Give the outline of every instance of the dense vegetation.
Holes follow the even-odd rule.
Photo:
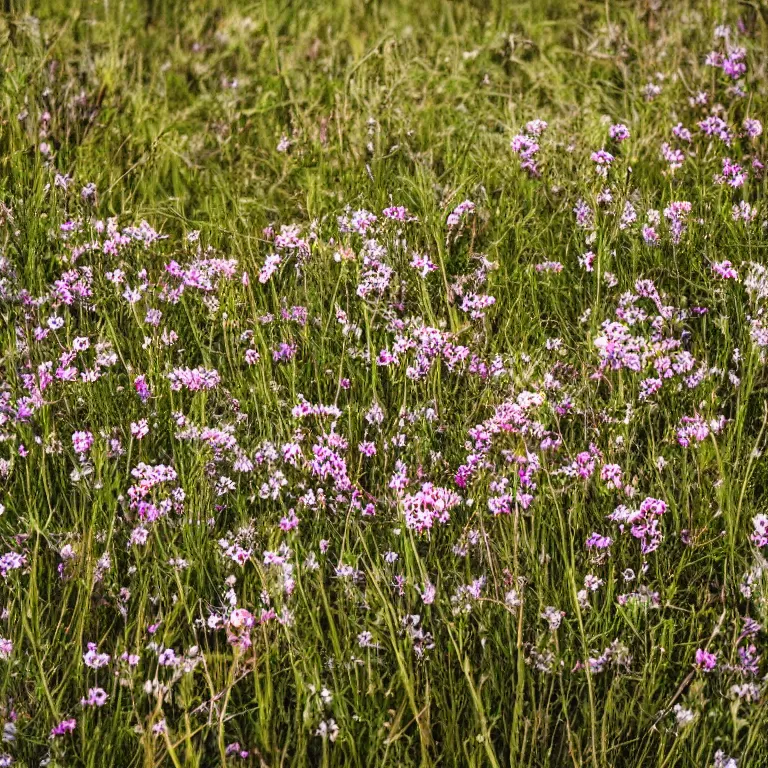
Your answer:
[[[0,765],[35,766],[626,766],[746,768],[768,764],[766,489],[768,306],[766,171],[768,12],[760,2],[447,2],[178,2],[174,0],[9,3],[0,23],[0,414]]]

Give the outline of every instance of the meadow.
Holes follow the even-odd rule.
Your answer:
[[[0,766],[259,766],[489,766],[493,768],[757,768],[768,765],[768,461],[768,220],[767,191],[768,7],[758,0],[528,0],[295,0],[5,0],[0,30]]]

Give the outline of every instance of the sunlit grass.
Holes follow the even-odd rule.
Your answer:
[[[761,766],[767,759],[763,648],[767,615],[756,515],[766,514],[766,284],[765,134],[750,136],[745,119],[765,120],[766,13],[757,3],[551,2],[296,3],[110,2],[8,4],[0,26],[0,557],[0,704],[6,756],[18,765],[639,766]],[[708,52],[746,48],[740,78],[704,63]],[[727,156],[743,168],[745,184],[717,183]],[[712,114],[725,121],[729,140],[706,135],[698,124]],[[591,156],[603,148],[614,157],[604,179]],[[433,500],[446,504],[448,519],[423,522]],[[615,341],[605,322],[621,322],[633,341]],[[629,127],[626,141],[609,136],[616,123]]]

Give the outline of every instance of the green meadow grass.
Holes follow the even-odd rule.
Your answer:
[[[739,768],[768,765],[766,702],[733,699],[727,671],[706,677],[692,665],[696,648],[718,648],[720,662],[736,665],[742,615],[768,622],[760,573],[749,601],[739,589],[743,575],[762,561],[750,538],[753,516],[766,510],[766,367],[750,337],[751,306],[743,286],[712,280],[711,261],[765,262],[766,228],[732,221],[731,206],[743,196],[712,182],[723,153],[706,145],[673,176],[665,174],[658,149],[688,112],[688,97],[714,77],[704,63],[716,24],[746,25],[749,94],[724,106],[724,115],[766,118],[766,7],[758,2],[446,2],[215,2],[171,0],[25,3],[6,0],[0,29],[0,250],[22,287],[40,297],[67,267],[58,226],[71,217],[117,217],[121,227],[145,220],[169,238],[131,258],[151,270],[190,255],[189,232],[249,273],[250,285],[223,283],[212,308],[190,293],[162,311],[180,339],[172,350],[143,340],[151,331],[104,279],[108,258],[94,253],[95,309],[69,307],[58,345],[45,352],[32,342],[33,311],[18,301],[0,299],[0,390],[19,396],[25,366],[56,358],[77,335],[110,341],[118,359],[114,374],[52,394],[30,423],[0,422],[0,456],[11,468],[0,481],[2,551],[24,551],[27,565],[0,582],[1,633],[15,649],[0,665],[0,715],[16,729],[0,748],[24,766],[282,766],[711,766],[717,749],[740,758]],[[243,481],[223,500],[214,493],[211,449],[177,439],[173,413],[181,409],[200,425],[232,423],[251,454],[265,439],[281,445],[292,438],[297,397],[342,408],[337,429],[353,447],[371,435],[363,415],[375,400],[387,412],[374,461],[347,460],[350,475],[374,496],[385,496],[397,455],[380,447],[407,432],[403,459],[446,488],[466,456],[467,430],[486,419],[508,394],[534,388],[556,361],[579,414],[557,423],[567,457],[596,442],[645,495],[665,500],[664,543],[648,560],[647,584],[661,596],[658,609],[618,605],[622,569],[641,563],[637,541],[618,537],[611,558],[596,569],[589,566],[583,543],[620,501],[598,485],[564,484],[547,464],[537,478],[537,500],[531,510],[495,517],[487,511],[488,478],[463,495],[477,498],[427,537],[406,530],[392,509],[367,520],[354,512],[305,513],[290,542],[295,571],[291,626],[270,622],[254,629],[252,648],[240,652],[203,625],[210,611],[225,604],[226,578],[234,573],[239,605],[252,608],[276,582],[260,555],[287,540],[276,524],[295,502],[260,498],[260,481]],[[408,277],[407,313],[450,332],[490,361],[497,353],[515,361],[509,378],[457,377],[439,365],[420,381],[364,361],[392,343],[384,310],[356,300],[360,264],[335,261],[336,218],[348,206],[373,211],[404,204],[419,220],[406,226],[409,248],[428,254],[439,268],[427,281]],[[675,307],[708,306],[691,337],[691,354],[726,373],[739,348],[738,388],[725,375],[706,379],[695,391],[664,390],[654,402],[638,401],[640,376],[622,370],[596,382],[595,335],[639,278],[653,279]],[[639,211],[691,200],[696,219],[680,243],[651,248],[604,216],[592,248],[598,255],[594,275],[576,265],[586,246],[571,209],[603,186],[589,160],[616,121],[632,128],[611,181],[617,199],[633,199]],[[141,462],[172,464],[186,493],[184,518],[153,529],[144,548],[127,548],[129,471]],[[300,275],[285,267],[268,285],[255,279],[271,247],[262,230],[296,222],[319,236]],[[487,283],[497,303],[480,324],[459,311],[448,284],[475,267],[478,252],[497,264]],[[180,652],[196,645],[204,661],[160,695],[144,693],[144,681],[172,679],[143,650],[150,640]],[[299,352],[289,364],[272,363],[279,332],[255,318],[298,304],[308,309],[310,322],[292,336]],[[509,140],[535,117],[547,120],[539,180],[527,177]],[[218,369],[226,392],[170,392],[162,377],[177,364]],[[727,417],[724,431],[687,450],[674,443],[682,416]],[[634,658],[628,667],[599,674],[572,670],[620,637]],[[82,664],[88,641],[114,656],[145,653],[134,677]],[[221,557],[221,536],[250,525],[255,558],[242,569]],[[75,481],[71,434],[85,428],[95,434],[91,476]],[[484,575],[485,596],[468,614],[452,612],[450,593]],[[478,206],[468,232],[447,240],[445,216],[466,197]],[[418,658],[402,618],[416,614],[434,641],[425,659]],[[335,306],[355,314],[361,339],[344,337],[336,330]],[[606,581],[586,611],[577,596],[589,571]],[[402,407],[435,409],[437,422],[397,423]],[[327,562],[315,571],[300,566],[323,538],[330,542]],[[556,655],[551,673],[535,670],[530,652],[545,645]],[[262,362],[246,367],[239,335],[250,329]],[[84,709],[79,700],[97,684],[111,697],[102,709]],[[100,434],[121,431],[126,455],[110,459]],[[137,373],[147,374],[156,396],[143,405],[132,388]],[[550,605],[566,612],[551,639],[540,615]],[[79,719],[73,734],[51,741],[49,730],[67,716]],[[428,579],[438,586],[438,600],[425,606],[414,588]],[[765,181],[754,178],[742,198],[764,205]],[[78,550],[66,579],[57,574],[62,546]],[[459,557],[452,548],[472,528],[481,543]],[[127,424],[147,417],[150,437],[132,441]],[[675,703],[697,711],[692,726],[675,724]],[[330,716],[340,728],[335,742],[314,734]],[[664,72],[662,94],[648,102],[642,88]],[[408,272],[406,255],[394,241],[388,244],[399,272]],[[99,189],[95,211],[78,193],[90,181]],[[535,263],[563,261],[564,274],[536,273]],[[355,584],[333,576],[342,563],[361,572]],[[251,753],[245,760],[224,755],[235,740]],[[503,602],[513,585],[524,597],[517,609]],[[100,581],[93,576],[106,552],[112,565]],[[72,176],[70,191],[54,186],[54,173]],[[410,584],[402,597],[391,585],[397,572]],[[359,647],[362,631],[373,631],[377,648]],[[40,114],[50,112],[48,135],[39,137]],[[559,354],[544,347],[554,336],[562,340]],[[382,558],[391,549],[400,555],[395,567]],[[121,614],[121,588],[132,593]],[[164,718],[166,734],[151,731]]]

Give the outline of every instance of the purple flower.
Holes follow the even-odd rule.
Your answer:
[[[701,670],[705,672],[710,672],[716,668],[717,664],[717,654],[708,652],[704,649],[700,648],[696,650],[695,659],[695,665]]]
[[[712,269],[719,278],[724,279],[731,279],[738,280],[738,274],[732,266],[731,261],[725,260],[721,262],[712,264]]]
[[[77,724],[77,720],[74,718],[70,718],[62,721],[51,729],[50,734],[51,739],[65,735],[65,734],[73,732]]]
[[[106,702],[108,698],[108,694],[103,689],[98,687],[94,687],[89,689],[87,697],[82,698],[80,703],[84,707],[102,707]]]
[[[72,434],[72,441],[74,449],[79,455],[83,455],[89,451],[94,441],[92,433],[85,431],[79,431]]]
[[[11,551],[0,556],[0,575],[5,579],[10,571],[21,569],[26,563],[26,558],[24,555]]]
[[[0,659],[5,660],[9,658],[13,650],[13,643],[11,640],[1,637],[0,638]]]
[[[611,125],[609,129],[609,134],[610,138],[618,142],[626,141],[630,136],[630,132],[627,126],[621,123],[616,123],[618,124]]]

